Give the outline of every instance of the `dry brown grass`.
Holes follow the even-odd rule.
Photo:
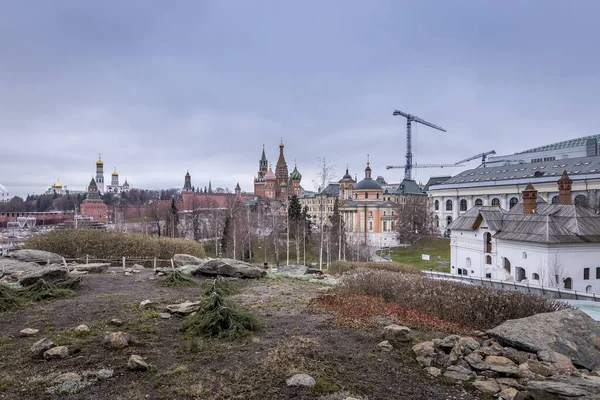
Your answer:
[[[411,265],[392,262],[355,262],[335,261],[328,269],[329,274],[340,275],[346,272],[361,269],[381,270],[386,271],[422,275],[421,270]]]
[[[343,277],[342,284],[343,288],[353,294],[378,296],[389,302],[394,302],[428,315],[433,316],[446,321],[481,330],[492,328],[507,320],[526,317],[539,313],[554,311],[570,307],[566,303],[526,293],[515,291],[507,291],[480,286],[463,284],[459,282],[436,280],[414,274],[402,274],[386,271],[361,269]]]

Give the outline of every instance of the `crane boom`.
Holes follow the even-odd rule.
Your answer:
[[[469,161],[479,158],[483,159],[482,160],[482,164],[484,164],[485,166],[486,159],[488,155],[496,154],[495,150],[492,150],[490,151],[478,154],[463,160],[457,162],[456,164],[462,164]]]
[[[407,150],[406,155],[406,163],[404,167],[406,180],[412,180],[412,170],[413,166],[412,157],[412,145],[411,124],[413,121],[430,127],[441,131],[446,132],[445,129],[432,123],[426,121],[416,116],[397,110],[393,111],[393,116],[402,116],[407,119],[406,128],[406,146]]]
[[[465,165],[453,164],[414,164],[413,163],[412,168],[431,168],[458,167],[462,167]],[[405,169],[405,166],[401,165],[392,165],[390,166],[386,166],[386,170],[393,169]]]

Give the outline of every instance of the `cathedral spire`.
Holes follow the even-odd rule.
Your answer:
[[[262,155],[261,160],[262,162],[266,162],[267,161],[265,151],[265,146],[263,143]]]

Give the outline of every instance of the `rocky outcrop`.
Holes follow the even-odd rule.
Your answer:
[[[555,312],[538,314],[530,317],[508,321],[488,331],[488,335],[496,339],[502,344],[524,351],[535,353],[542,351],[552,351],[566,356],[577,366],[592,370],[600,366],[600,346],[594,344],[600,342],[600,322],[594,320],[582,311],[575,309],[566,309]]]
[[[205,263],[192,273],[194,275],[216,275],[228,277],[247,278],[259,278],[266,275],[266,271],[261,268],[245,262],[231,259],[213,259]]]
[[[392,324],[384,327],[383,330],[383,337],[392,343],[407,342],[411,341],[411,329],[405,326],[401,326],[396,324]]]
[[[65,346],[58,346],[49,349],[43,353],[43,359],[48,360],[63,359],[67,357],[69,353],[68,348]]]
[[[167,305],[166,310],[170,313],[185,316],[197,311],[200,307],[201,301],[195,302],[185,301],[187,302],[177,304]]]
[[[600,396],[600,378],[596,377],[587,377],[581,378],[570,376],[560,376],[551,380],[535,381],[531,381],[527,383],[526,388],[529,395],[534,399],[556,399],[561,400],[565,399],[590,400],[597,400]]]
[[[470,381],[474,388],[485,394],[505,399],[551,400],[588,400],[600,398],[600,368],[591,371],[587,369],[577,369],[569,357],[556,351],[550,350],[527,351],[506,346],[491,338],[451,335],[441,339],[436,339],[417,344],[412,347],[418,363],[430,376],[443,376],[459,382]],[[564,343],[570,340],[561,336],[560,331],[554,331],[553,343]],[[565,336],[575,335],[575,331],[565,328]],[[587,326],[586,334],[593,330],[586,324],[578,322],[578,326]],[[567,323],[572,317],[556,316],[558,320],[565,318]],[[579,340],[580,348],[585,348],[583,341]],[[579,359],[585,360],[588,355],[582,354]],[[572,356],[575,349],[568,345]],[[527,325],[531,330],[535,326]]]
[[[296,374],[286,380],[286,385],[288,386],[305,387],[312,387],[316,385],[316,382],[314,378],[309,375],[305,374]]]
[[[148,370],[149,366],[142,358],[141,356],[137,355],[133,354],[135,355],[131,355],[127,363],[128,370],[129,369],[133,371],[144,371]]]
[[[278,266],[277,273],[280,274],[290,276],[294,276],[305,275],[309,268],[303,265],[298,265],[292,264],[290,265],[283,265],[279,267]]]
[[[108,269],[110,267],[110,263],[92,263],[88,264],[78,264],[73,267],[73,271],[83,272],[90,273],[105,273]]]
[[[28,286],[36,282],[40,279],[43,279],[47,281],[57,281],[66,279],[67,275],[67,269],[61,265],[41,266],[35,263],[20,261],[3,257],[0,260],[0,281],[6,283],[18,283],[24,286]]]
[[[105,347],[112,349],[119,349],[123,348],[128,347],[132,338],[130,334],[118,331],[120,332],[111,332],[105,335],[104,339],[104,343]]]
[[[173,257],[173,261],[176,267],[182,267],[188,265],[201,265],[205,263],[209,259],[203,259],[196,257],[192,255],[184,254],[175,254]]]
[[[16,250],[8,252],[4,257],[14,259],[23,262],[29,262],[43,265],[50,264],[58,264],[62,263],[62,257],[57,254],[45,251],[37,250],[25,249],[20,250]]]
[[[30,354],[34,357],[42,357],[45,352],[50,349],[57,346],[53,343],[53,342],[46,338],[43,338],[33,344],[30,349]]]

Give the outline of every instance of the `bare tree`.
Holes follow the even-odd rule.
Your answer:
[[[323,261],[323,252],[325,236],[324,228],[326,211],[325,209],[327,196],[323,191],[330,182],[335,176],[335,166],[324,157],[318,157],[318,163],[319,167],[316,180],[312,181],[319,195],[317,195],[319,208],[319,227],[320,231],[319,250],[319,268],[322,269]]]
[[[545,263],[542,261],[539,267],[540,283],[547,286],[554,287],[559,287],[563,281],[565,277],[565,268],[561,261],[558,253],[553,253],[555,254],[549,256]]]
[[[405,202],[400,202],[396,207],[396,212],[397,216],[396,221],[395,228],[399,242],[411,245],[423,236],[431,234],[432,226],[432,215],[427,205],[427,197],[419,195],[406,195]]]

